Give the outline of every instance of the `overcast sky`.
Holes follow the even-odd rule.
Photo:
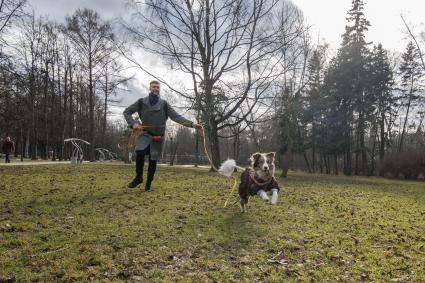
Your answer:
[[[403,52],[407,43],[402,20],[399,14],[403,14],[408,21],[416,26],[416,31],[425,30],[424,21],[425,23],[425,0],[366,0],[365,10],[366,18],[370,21],[371,25],[370,29],[366,36],[368,41],[372,41],[376,44],[381,42],[385,48],[394,51]],[[324,41],[330,44],[331,50],[335,50],[339,47],[341,40],[341,36],[344,32],[346,23],[346,14],[351,6],[351,0],[292,0],[303,12],[307,21],[312,27],[312,33],[315,40],[322,42]],[[37,15],[47,15],[49,19],[60,22],[64,22],[66,16],[71,14],[78,8],[90,8],[98,11],[101,16],[106,19],[112,19],[131,13],[126,8],[124,4],[127,0],[28,0],[30,4],[35,10]],[[137,72],[133,69],[136,74],[136,80],[132,81],[130,87],[131,91],[123,95],[123,100],[120,105],[128,105],[146,92],[146,88],[147,82],[151,79],[144,74]],[[119,114],[122,111],[114,111]]]
[[[37,15],[48,15],[50,19],[53,19],[60,22],[64,22],[66,16],[73,14],[74,11],[79,8],[90,8],[100,13],[102,17],[110,19],[116,17],[121,16],[125,11],[125,1],[121,0],[27,0],[30,4],[35,10]]]
[[[366,18],[370,21],[371,26],[367,34],[368,41],[372,41],[377,44],[382,43],[385,49],[402,52],[407,44],[404,33],[404,25],[400,17],[400,13],[410,22],[418,28],[420,23],[425,23],[425,0],[365,0],[365,12]],[[331,44],[331,47],[337,49],[341,42],[341,35],[345,32],[346,14],[351,6],[351,0],[292,0],[303,12],[306,19],[313,27],[313,32],[316,38],[325,39],[325,41]]]
[[[366,0],[365,11],[366,16],[372,25],[367,35],[368,40],[377,43],[382,43],[386,49],[402,52],[406,44],[405,37],[403,33],[404,28],[400,16],[401,13],[412,23],[418,25],[425,22],[425,0]],[[351,0],[292,0],[304,13],[307,20],[313,27],[313,33],[315,37],[330,43],[332,48],[338,48],[346,22],[346,14],[351,5]],[[49,18],[59,21],[64,21],[66,15],[72,14],[77,8],[86,7],[91,8],[97,11],[104,17],[109,19],[127,14],[129,13],[124,6],[125,0],[29,0],[29,2],[34,8],[39,15],[49,15]]]

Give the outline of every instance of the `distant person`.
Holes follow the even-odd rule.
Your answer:
[[[158,158],[160,157],[164,142],[164,136],[166,128],[166,122],[168,117],[180,124],[188,127],[192,127],[200,131],[202,130],[202,126],[191,121],[178,114],[168,102],[160,97],[160,83],[157,81],[151,81],[148,96],[141,98],[124,110],[123,114],[130,128],[134,130],[143,130],[138,139],[135,146],[136,156],[136,175],[132,182],[128,183],[128,188],[134,188],[143,182],[143,168],[145,155],[149,155],[149,162],[147,178],[145,186],[145,191],[151,191],[151,184],[154,178]],[[132,114],[137,112],[143,124],[138,123],[132,118]]]
[[[15,147],[14,143],[11,139],[9,135],[7,134],[5,139],[2,145],[2,150],[5,155],[5,163],[10,163],[10,154],[14,152],[15,151]]]

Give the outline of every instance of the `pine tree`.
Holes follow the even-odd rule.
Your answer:
[[[304,100],[305,107],[303,113],[305,123],[311,126],[310,140],[311,156],[311,168],[314,173],[316,171],[317,163],[317,154],[320,146],[319,142],[321,133],[323,110],[323,100],[322,93],[324,70],[324,60],[326,50],[326,46],[319,46],[313,53],[309,61],[308,68],[308,77]],[[319,156],[322,156],[322,152],[319,150]]]
[[[369,88],[370,96],[372,96],[376,99],[374,100],[375,110],[373,120],[377,125],[376,129],[379,128],[379,159],[382,160],[385,155],[386,146],[389,142],[386,124],[389,125],[390,116],[393,115],[393,109],[396,105],[396,98],[392,93],[394,83],[393,74],[389,57],[388,58],[388,52],[379,43],[373,50],[370,55],[368,73],[369,80],[370,84]],[[371,165],[373,168],[373,159]],[[371,155],[374,156],[374,151]]]
[[[401,83],[403,95],[402,98],[402,106],[406,107],[406,112],[401,135],[399,143],[398,151],[401,152],[403,148],[406,131],[407,124],[412,108],[415,104],[420,98],[419,94],[421,90],[421,79],[423,78],[423,74],[421,68],[420,57],[418,49],[415,46],[413,42],[409,42],[406,49],[405,53],[402,54],[402,62],[400,67],[400,71],[402,78],[402,83]]]
[[[346,99],[341,93],[341,69],[337,58],[333,58],[330,62],[325,74],[322,89],[322,124],[320,128],[320,133],[318,141],[319,147],[321,153],[320,158],[320,168],[322,173],[322,164],[324,163],[328,173],[329,169],[329,166],[326,161],[328,156],[333,155],[334,157],[334,170],[335,174],[338,174],[338,156],[342,154],[346,157],[347,150],[349,149],[351,141],[348,135],[350,131],[347,131],[347,110],[349,106],[346,101]],[[347,162],[345,157],[344,160],[344,174],[350,174],[347,170]]]
[[[365,39],[365,33],[371,24],[366,20],[363,12],[364,8],[364,4],[363,0],[352,0],[352,7],[347,14],[347,24],[343,38],[342,44],[337,55],[335,65],[336,70],[335,75],[336,88],[334,92],[336,96],[335,100],[340,102],[339,110],[344,127],[342,132],[343,138],[345,141],[341,143],[344,147],[344,173],[348,175],[352,174],[353,134],[353,128],[355,128],[355,155],[356,159],[355,174],[365,173],[367,169],[367,149],[365,145],[365,135],[367,123],[367,117],[373,109],[369,108],[371,98],[367,96],[366,71],[367,60],[369,51],[368,44]],[[360,156],[361,158],[361,167],[360,164]]]

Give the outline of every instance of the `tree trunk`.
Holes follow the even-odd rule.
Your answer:
[[[35,62],[33,62],[32,65],[30,73],[29,84],[30,107],[30,113],[31,117],[30,122],[30,134],[28,139],[27,139],[30,146],[30,149],[31,159],[34,160],[37,158],[36,143],[36,115],[35,110],[36,112],[35,105],[35,76],[34,71],[35,73],[34,66]]]
[[[313,174],[315,171],[316,173],[316,157],[315,159],[316,151],[316,142],[315,144],[316,128],[315,124],[313,121],[312,128],[312,167],[311,165]]]
[[[173,141],[173,138],[170,138],[170,161],[169,165],[172,166],[174,165],[175,157],[176,157],[177,149],[178,146],[177,141]]]
[[[357,129],[355,139],[355,163],[354,174],[356,175],[360,175],[360,164],[359,166],[360,160],[360,154],[361,150],[360,139],[360,127],[361,122],[359,121],[357,127]],[[361,118],[358,119],[360,120]]]
[[[339,174],[338,167],[338,155],[336,154],[334,154],[334,171],[335,175],[338,175]]]
[[[304,160],[305,160],[308,171],[308,173],[312,173],[309,162],[307,155],[304,149],[303,154]]]
[[[292,145],[290,142],[288,145],[288,148],[285,155],[286,157],[283,161],[282,172],[281,177],[282,177],[286,178],[288,174],[289,169],[292,168],[293,164],[293,160]]]
[[[24,155],[24,145],[25,143],[23,135],[23,130],[22,125],[20,131],[21,147],[20,153],[21,155],[21,161],[23,161]]]
[[[352,155],[351,136],[351,126],[350,122],[347,121],[346,123],[345,136],[346,146],[345,155],[345,159],[344,174],[347,175],[351,175],[352,173]]]
[[[360,129],[360,136],[359,134],[360,142],[361,160],[361,174],[363,175],[367,173],[367,155],[365,143],[365,130],[364,115],[362,114]]]
[[[370,168],[368,174],[369,176],[374,175],[375,167],[375,156],[376,146],[377,130],[375,126],[374,136],[373,139],[373,143],[371,153]]]
[[[380,156],[380,160],[382,160],[385,156],[385,147],[386,143],[385,130],[385,114],[382,108],[381,113],[380,130],[380,153],[379,151]]]
[[[105,148],[106,134],[107,115],[108,91],[108,69],[106,64],[105,79],[105,89],[104,112],[103,120],[102,137],[102,146],[104,146]]]
[[[74,137],[74,126],[75,128],[74,121],[74,103],[73,88],[73,72],[71,63],[69,61],[69,118],[69,138]]]
[[[412,85],[411,90],[409,94],[409,98],[407,107],[406,114],[403,126],[402,135],[401,133],[400,141],[399,145],[398,152],[401,152],[403,147],[404,138],[406,130],[407,123],[409,115],[412,98],[413,92],[412,90],[413,86],[413,78],[412,80]]]
[[[221,162],[220,153],[219,141],[218,134],[217,126],[213,118],[210,118],[209,121],[207,129],[208,138],[210,150],[211,154],[210,153],[211,160],[213,164],[212,165],[211,171],[214,171],[219,168]]]
[[[68,98],[68,83],[67,85],[68,79],[68,68],[66,64],[65,66],[64,79],[64,85],[63,106],[63,110],[61,116],[62,114],[62,131],[60,145],[60,160],[65,160],[65,152],[64,150],[65,146],[64,142],[65,136],[65,134],[67,130],[68,114],[67,110]],[[60,82],[60,79],[57,80]]]
[[[329,157],[327,154],[324,159],[326,174],[330,174],[330,164]]]
[[[49,148],[48,139],[49,139],[48,134],[48,82],[49,78],[48,65],[47,60],[45,66],[44,89],[44,129],[45,139],[44,150],[43,150],[41,155],[42,159],[47,160],[48,158],[49,151],[48,146]]]
[[[90,55],[89,58],[89,140],[90,144],[89,149],[89,159],[91,162],[95,161],[94,150],[94,132],[95,128],[94,113],[94,95],[95,97],[93,82],[93,78],[92,59]]]

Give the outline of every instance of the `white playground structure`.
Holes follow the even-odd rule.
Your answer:
[[[89,145],[90,145],[90,143],[84,140],[76,138],[69,138],[64,140],[65,143],[70,142],[73,146],[73,148],[71,158],[71,164],[75,164],[82,163],[83,159],[83,152],[82,147],[84,144]]]
[[[112,161],[117,159],[117,154],[105,148],[96,148],[95,151],[99,153],[99,161],[103,161],[107,160],[107,159]]]

